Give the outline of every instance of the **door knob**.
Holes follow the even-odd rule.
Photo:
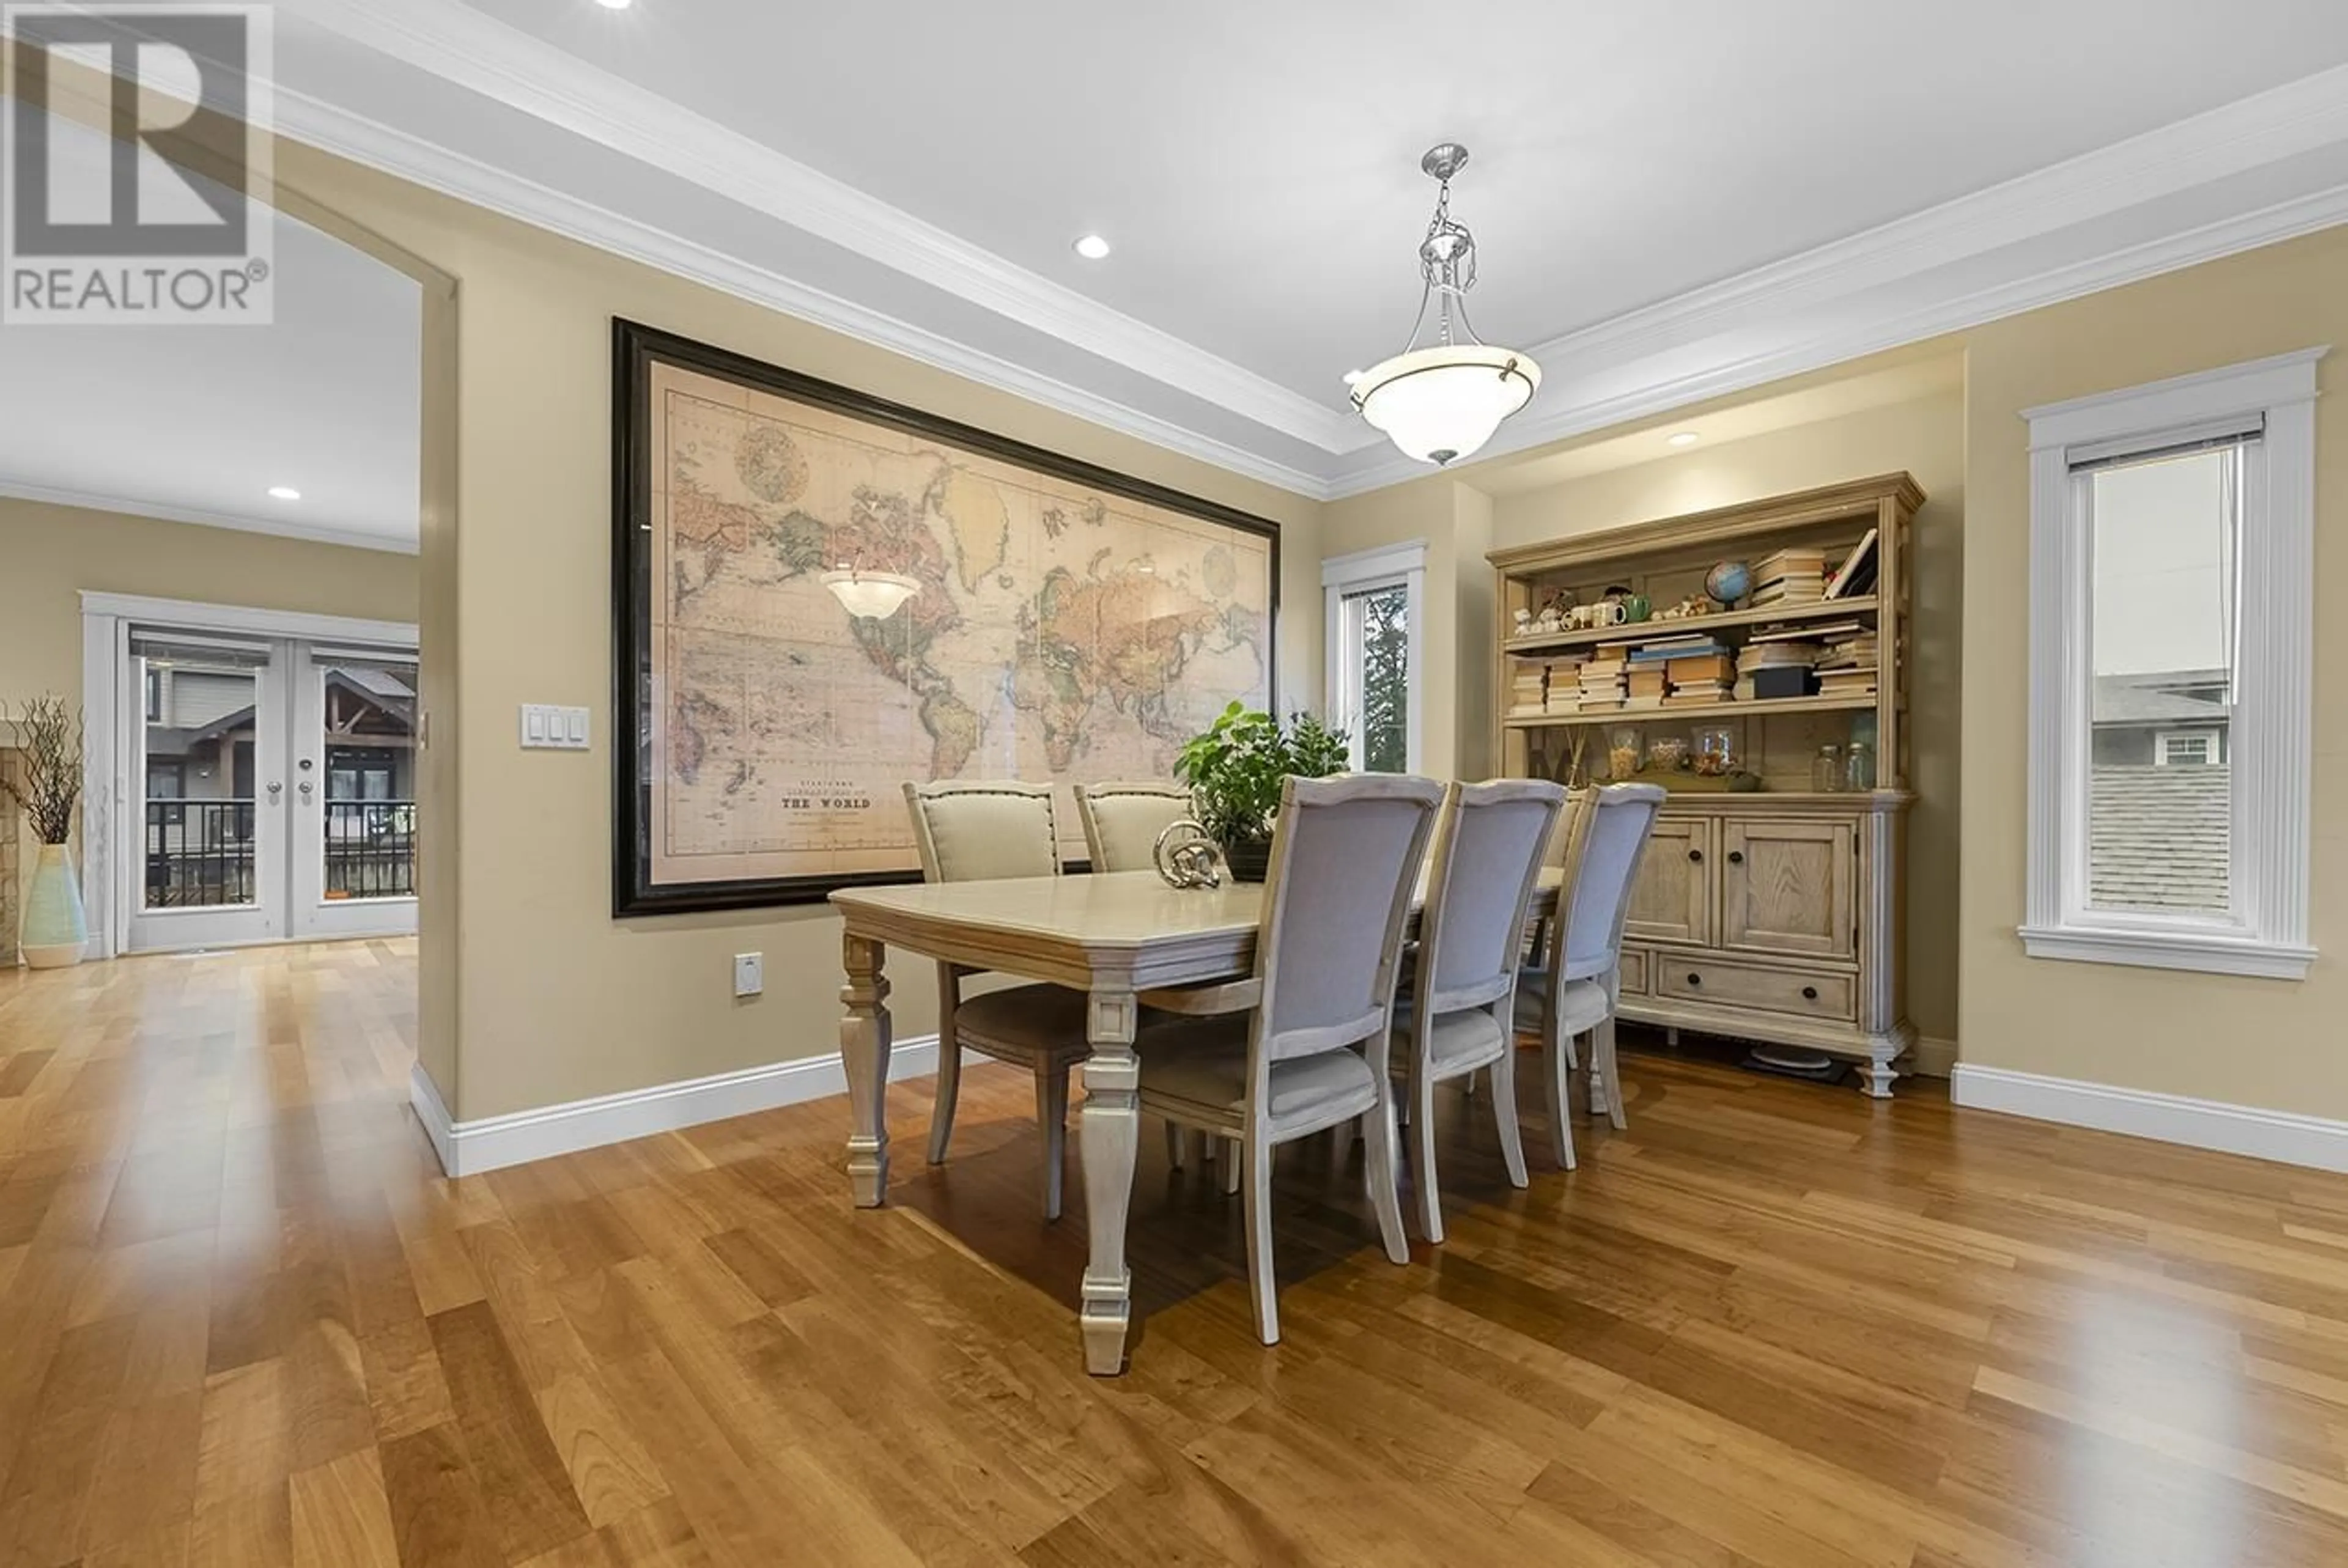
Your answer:
[[[1691,972],[1687,977],[1687,983],[1692,987],[1700,987],[1702,983],[1700,973]]]
[[[1814,986],[1804,986],[1801,994],[1804,999],[1814,1001],[1818,999],[1818,989]]]
[[[1744,854],[1740,851],[1731,851],[1726,857],[1731,865],[1743,865],[1745,858]]]
[[[1702,850],[1692,849],[1688,853],[1688,860],[1693,863],[1701,863],[1704,857]]]
[[[273,799],[282,794],[283,786],[282,782],[273,781],[266,785],[267,791]]]

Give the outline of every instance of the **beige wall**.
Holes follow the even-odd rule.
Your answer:
[[[412,557],[0,497],[0,705],[15,708],[30,697],[55,692],[79,702],[83,686],[80,593],[84,589],[410,622],[417,610],[417,561]],[[28,826],[19,858],[21,875],[29,876],[34,857]],[[0,908],[11,917],[23,907],[20,897],[0,899]],[[0,953],[14,952],[13,929]]]
[[[456,571],[434,599],[454,598],[454,712],[462,857],[457,875],[453,1069],[426,1042],[427,1061],[456,1116],[468,1120],[837,1050],[839,981],[838,925],[821,907],[615,922],[610,913],[612,630],[610,625],[611,321],[620,314],[1263,515],[1283,524],[1282,692],[1318,692],[1318,504],[1204,466],[796,320],[291,146],[280,152],[278,179],[454,277],[458,286]],[[519,752],[514,712],[523,701],[591,705],[598,718],[591,753]],[[933,1030],[932,970],[921,961],[891,965],[900,1037]],[[730,995],[733,954],[765,952],[767,996],[739,1003]],[[427,537],[425,575],[437,583],[438,546]]]
[[[2348,1119],[2348,1051],[2343,1050],[2348,893],[2348,633],[2338,608],[2348,603],[2348,227],[1999,323],[1969,334],[1961,970],[1963,1056],[1969,1063]],[[2322,957],[2303,982],[2255,979],[2027,958],[2014,932],[2024,917],[2029,498],[2024,407],[2319,344],[2337,345],[2319,368],[2312,937]]]
[[[1490,533],[1492,548],[1505,548],[1713,508],[1902,468],[1913,475],[1929,497],[1916,522],[1914,643],[1910,665],[1913,789],[1918,798],[1910,816],[1907,941],[1909,1015],[1923,1037],[1948,1041],[1957,1036],[1957,938],[1953,889],[1958,867],[1960,659],[1965,533],[1963,403],[1952,384],[1942,393],[1718,444],[1707,442],[1684,453],[1495,498]]]

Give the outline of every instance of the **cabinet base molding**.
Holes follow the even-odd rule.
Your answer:
[[[1812,1049],[1858,1065],[1859,1090],[1872,1098],[1890,1098],[1900,1071],[1893,1063],[1915,1048],[1918,1039],[1913,1027],[1903,1020],[1892,1031],[1878,1034],[1787,1016],[1780,1018],[1750,1009],[1715,1008],[1625,996],[1618,1015],[1626,1020],[1677,1031],[1684,1030],[1740,1040],[1762,1041]]]
[[[1952,1100],[1958,1107],[1993,1112],[2322,1170],[2348,1173],[2348,1122],[2231,1103],[1959,1062],[1952,1074]]]

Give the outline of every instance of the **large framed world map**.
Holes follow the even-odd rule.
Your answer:
[[[1058,821],[1066,859],[1085,855],[1071,791],[1076,782],[1169,777],[1178,748],[1231,701],[1272,705],[1280,538],[1274,523],[733,354],[623,321],[615,323],[614,610],[616,680],[614,907],[619,916],[810,902],[842,886],[918,878],[918,859],[901,790],[906,780],[1015,778],[1060,785]],[[913,592],[887,615],[856,614],[823,577],[842,568],[911,579]]]

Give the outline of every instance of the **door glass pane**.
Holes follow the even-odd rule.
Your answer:
[[[143,814],[143,907],[149,909],[247,906],[256,903],[253,756],[260,671],[233,662],[149,657],[141,676],[147,696]]]
[[[414,736],[418,672],[414,662],[336,656],[320,661],[323,775],[323,897],[331,902],[416,896],[417,823]]]
[[[2093,472],[2093,722],[2089,811],[2089,905],[2103,909],[2224,915],[2230,907],[2231,799],[2228,737],[2235,695],[2238,538],[2242,446],[2113,466]]]
[[[1403,584],[1347,596],[1344,602],[1354,656],[1360,660],[1359,743],[1363,772],[1402,773],[1408,769],[1407,743],[1409,719],[1407,589]]]

